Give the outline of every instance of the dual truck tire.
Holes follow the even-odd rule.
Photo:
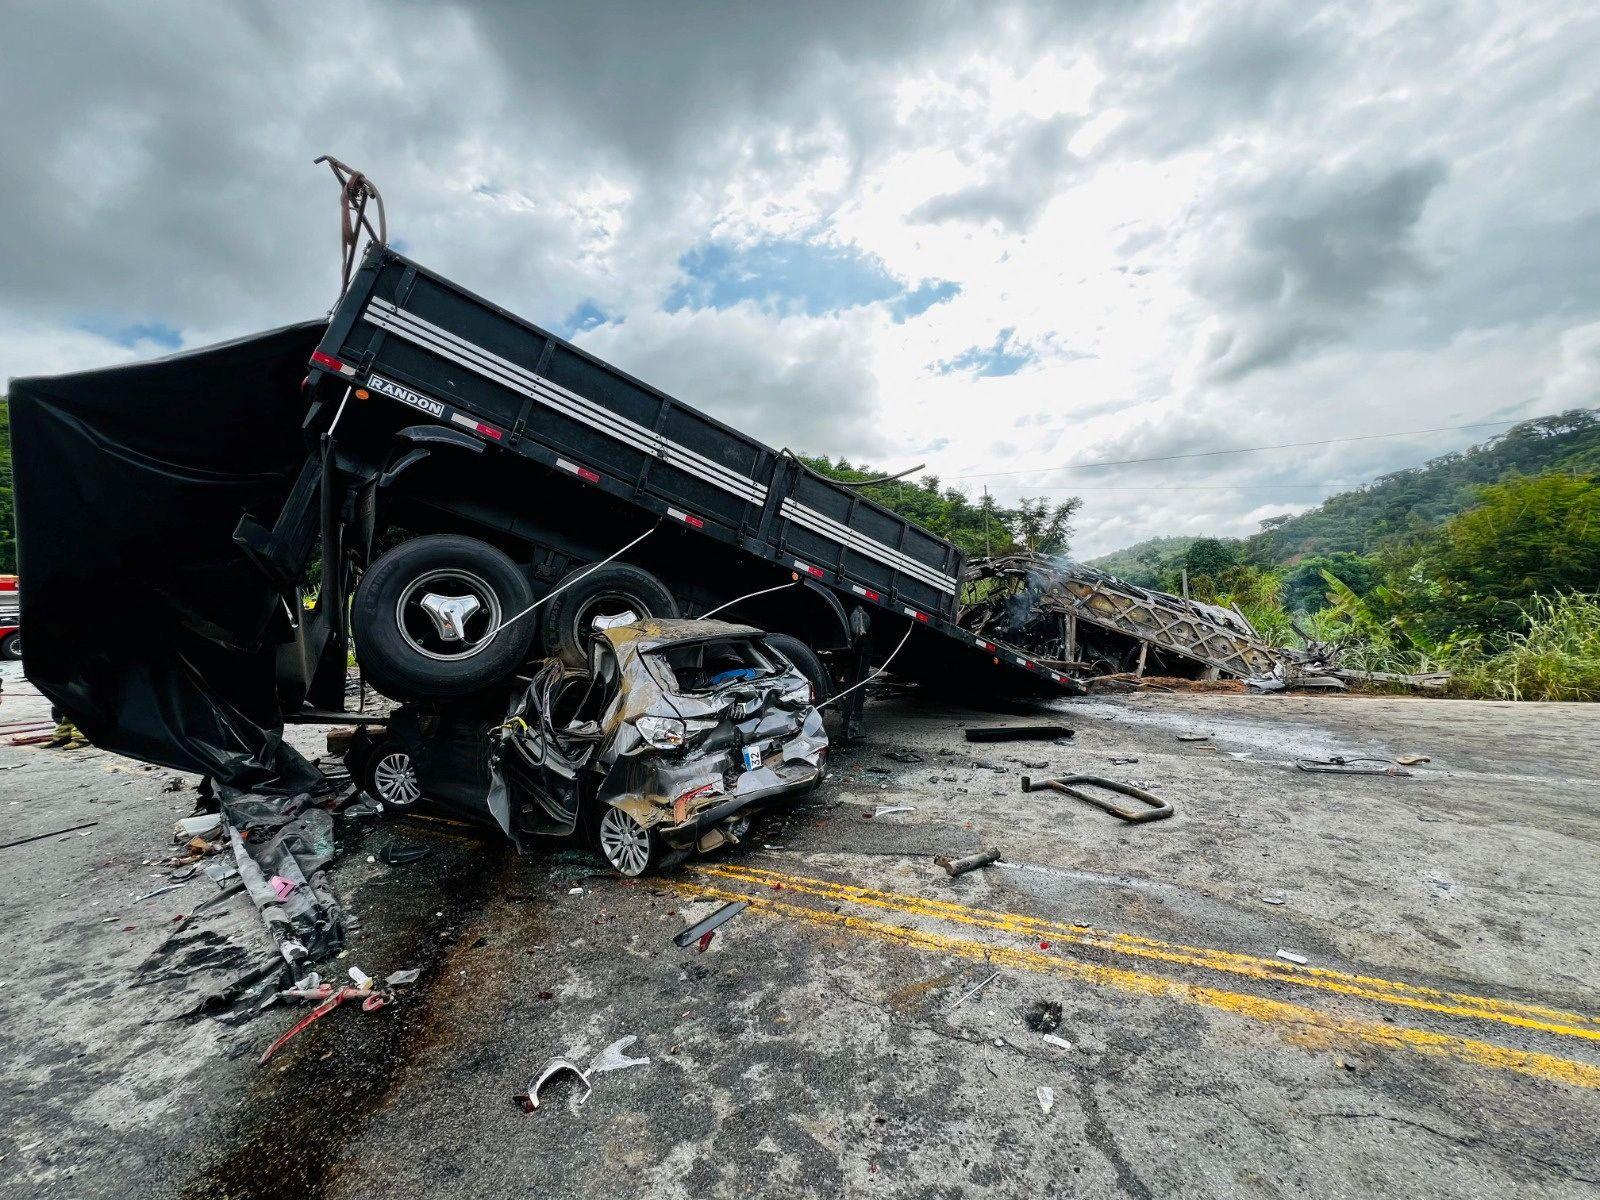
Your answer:
[[[659,579],[638,567],[617,563],[575,569],[555,585],[560,591],[539,610],[527,611],[534,600],[525,574],[509,556],[482,540],[448,533],[413,538],[380,557],[363,576],[352,606],[352,629],[363,671],[376,689],[396,700],[455,699],[504,683],[530,658],[537,638],[544,653],[580,667],[587,661],[586,638],[596,618],[631,611],[640,617],[676,618],[677,602]],[[800,640],[774,633],[767,641],[810,679],[818,703],[832,692],[831,678],[816,654]]]

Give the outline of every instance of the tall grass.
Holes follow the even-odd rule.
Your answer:
[[[1570,593],[1548,598],[1538,597],[1523,609],[1525,627],[1505,637],[1476,663],[1463,663],[1452,683],[1465,694],[1511,700],[1600,701],[1600,596]]]

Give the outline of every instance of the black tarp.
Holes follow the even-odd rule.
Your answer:
[[[308,761],[281,742],[281,718],[275,694],[275,646],[263,633],[287,619],[282,600],[232,541],[233,530],[246,510],[271,525],[303,461],[301,382],[325,324],[311,321],[154,361],[76,374],[12,380],[10,402],[27,677],[99,746],[143,760],[206,775],[243,790],[304,790],[321,778]]]

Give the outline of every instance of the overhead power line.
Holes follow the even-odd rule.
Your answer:
[[[1513,420],[1491,421],[1448,427],[1357,435],[1253,447],[1240,447],[1117,460],[1104,460],[952,476],[946,477],[951,480],[977,479],[1065,470],[1074,470],[1170,461],[1216,456],[1310,447],[1341,443],[1473,430],[1519,424],[1525,417]]]

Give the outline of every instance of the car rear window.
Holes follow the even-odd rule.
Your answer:
[[[724,639],[665,647],[647,655],[660,683],[669,689],[687,694],[710,692],[740,682],[768,677],[782,669],[775,659],[748,640]]]

